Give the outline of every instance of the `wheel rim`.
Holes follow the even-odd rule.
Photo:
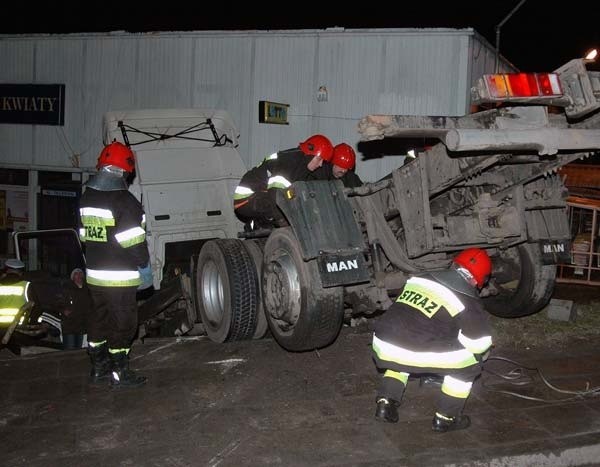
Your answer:
[[[555,265],[542,265],[539,250],[535,244],[529,244],[509,249],[492,258],[494,264],[493,273],[498,294],[484,298],[484,306],[491,313],[497,316],[511,318],[525,316],[540,310],[550,298],[554,285],[556,270]]]
[[[299,274],[293,258],[286,252],[281,250],[276,252],[271,262],[266,266],[267,270],[266,279],[266,288],[269,298],[266,303],[271,320],[282,334],[291,334],[298,321],[300,315],[301,303],[301,293],[299,281]]]
[[[224,314],[224,303],[223,280],[219,272],[216,264],[212,261],[208,261],[203,264],[201,279],[202,285],[200,289],[202,292],[202,300],[209,323],[213,325],[221,322]]]

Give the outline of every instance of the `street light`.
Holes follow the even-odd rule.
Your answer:
[[[495,73],[499,73],[499,59],[500,37],[500,29],[517,10],[524,4],[526,0],[521,0],[510,12],[502,21],[495,26],[496,38],[495,69]]]
[[[594,62],[597,57],[598,53],[597,49],[591,49],[591,50],[587,52],[584,58],[585,61],[588,62]]]

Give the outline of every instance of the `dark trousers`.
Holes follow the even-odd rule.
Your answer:
[[[138,321],[136,295],[137,287],[103,287],[91,285],[89,287],[94,307],[88,318],[88,341],[94,343],[107,341],[109,349],[129,349],[137,331]]]
[[[275,197],[276,193],[275,188],[265,192],[257,192],[245,199],[234,202],[235,212],[238,218],[243,222],[248,222],[253,220],[261,227],[271,227],[279,225],[284,219],[283,215],[275,203]]]
[[[81,349],[83,342],[83,334],[63,334],[63,350],[70,350]]]
[[[437,410],[442,414],[451,417],[459,415],[462,411],[468,397],[468,393],[457,396],[450,395],[445,390],[446,380],[445,378],[437,403]],[[386,372],[382,378],[381,382],[378,389],[377,398],[383,397],[392,400],[401,401],[405,390],[405,384],[391,373]],[[428,373],[434,372],[434,373],[445,377],[450,376],[465,383],[472,382],[481,374],[481,365],[477,364],[460,369],[429,369]],[[412,367],[405,367],[400,370],[409,374],[420,374],[419,369]],[[397,367],[391,372],[397,372]]]

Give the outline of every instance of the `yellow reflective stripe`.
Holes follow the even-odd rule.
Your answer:
[[[291,182],[288,181],[285,177],[278,175],[271,177],[268,180],[268,188],[286,188],[290,186],[291,186]]]
[[[127,248],[144,242],[146,234],[144,230],[140,227],[135,227],[118,233],[114,236],[121,246]]]
[[[87,216],[91,217],[102,218],[108,220],[114,220],[114,216],[111,210],[107,209],[98,208],[92,207],[84,207],[80,209],[80,216],[83,217]]]
[[[270,155],[265,157],[264,161],[271,160],[276,160],[278,157],[278,153],[276,152]]]
[[[84,226],[95,227],[100,227],[115,226],[115,219],[109,219],[92,216],[82,216],[81,221]]]
[[[0,286],[0,296],[6,296],[13,295],[22,296],[25,290],[25,286],[17,286],[11,285],[13,286],[4,285],[6,286]]]
[[[101,242],[107,242],[106,227],[110,227],[115,226],[115,221],[112,210],[92,207],[82,207],[80,211],[81,222],[83,226],[83,230],[80,230],[80,240],[84,242],[88,241]]]
[[[398,364],[423,368],[464,368],[478,363],[473,354],[465,349],[447,352],[416,352],[382,341],[374,335],[373,340],[372,347],[379,359],[394,362]]]
[[[11,323],[16,315],[17,315],[22,306],[28,302],[27,293],[30,282],[26,281],[19,281],[9,285],[0,285],[0,322],[5,323]]]
[[[466,308],[452,291],[440,284],[431,280],[418,277],[413,277],[408,280],[401,295],[397,298],[396,302],[404,303],[416,309],[431,318],[441,307],[446,308],[451,316],[455,316]]]
[[[87,277],[87,283],[90,284],[99,286],[116,287],[137,286],[142,283],[140,276],[139,271],[127,271],[129,270],[122,271],[100,270],[86,269]]]
[[[123,348],[117,349],[109,348],[109,353],[113,354],[120,353],[124,353],[128,354],[130,350],[129,348]]]
[[[475,354],[483,353],[491,347],[492,343],[492,338],[490,335],[475,339],[472,339],[464,335],[460,329],[458,336],[459,341],[466,349]]]
[[[443,383],[441,388],[442,392],[452,397],[463,399],[465,399],[469,396],[472,386],[472,382],[467,382],[459,380],[447,374],[444,378]]]
[[[237,186],[234,193],[234,200],[237,200],[244,199],[254,194],[253,190],[249,188],[241,186]]]
[[[0,308],[0,316],[9,316],[14,317],[18,312],[20,308]]]
[[[96,347],[98,347],[106,343],[108,341],[104,340],[103,341],[93,342],[88,342],[88,345],[93,348]]]
[[[397,372],[389,369],[385,371],[384,376],[398,380],[407,385],[408,377],[409,377],[409,373],[403,372]]]
[[[131,286],[131,287],[140,285],[142,283],[141,279],[121,280],[114,279],[110,280],[106,279],[99,279],[87,277],[87,283],[92,285],[108,287],[127,287]]]
[[[142,215],[142,220],[141,225],[144,230],[146,229],[146,217],[145,213],[143,214]]]

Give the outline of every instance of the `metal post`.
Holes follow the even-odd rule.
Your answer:
[[[500,29],[517,10],[524,4],[526,0],[521,0],[510,12],[502,21],[495,26],[496,39],[495,52],[495,73],[499,73],[500,38]]]

